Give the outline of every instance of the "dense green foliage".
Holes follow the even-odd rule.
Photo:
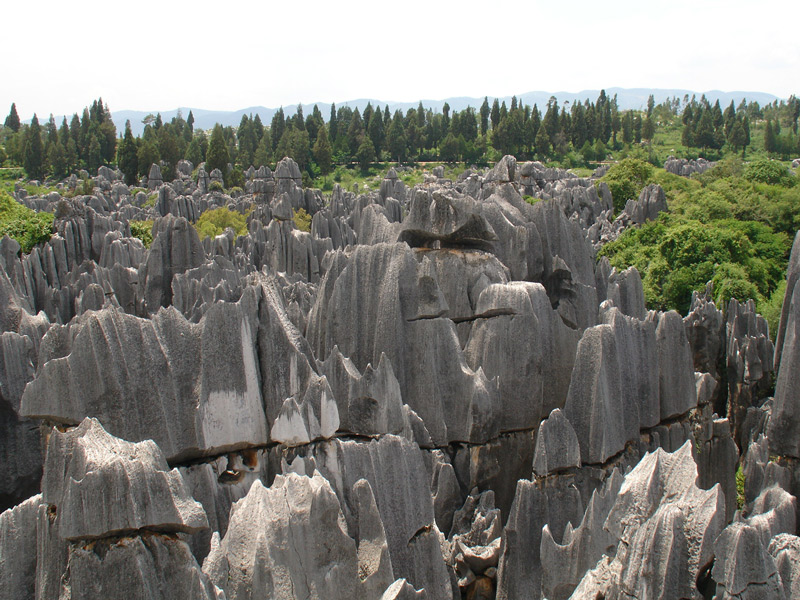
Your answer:
[[[624,232],[619,239],[605,246],[599,253],[608,257],[612,265],[619,268],[635,265],[642,277],[646,301],[650,308],[675,309],[684,314],[688,308],[693,290],[702,290],[709,280],[714,283],[714,298],[718,305],[725,307],[732,296],[743,301],[753,297],[759,308],[770,306],[784,275],[792,236],[800,224],[800,188],[794,185],[796,176],[779,177],[780,185],[752,181],[748,173],[772,172],[769,164],[754,163],[755,169],[743,168],[740,160],[728,160],[693,180],[672,176],[660,170],[654,170],[641,182],[642,171],[625,178],[625,184],[660,182],[667,191],[670,213],[661,215],[658,220]]]
[[[312,216],[307,213],[303,207],[293,211],[293,220],[295,225],[300,231],[309,232],[311,231],[311,226]]]
[[[223,233],[228,227],[232,228],[237,235],[246,235],[247,231],[247,217],[243,214],[229,209],[225,207],[218,208],[206,211],[200,216],[195,226],[201,239],[208,237],[215,237]]]
[[[153,241],[152,230],[154,222],[153,220],[139,221],[134,220],[129,222],[129,226],[131,231],[131,235],[141,240],[145,248],[150,248]]]
[[[209,143],[206,160],[206,169],[209,174],[215,169],[219,169],[223,176],[226,177],[228,163],[230,159],[229,153],[224,138],[224,134],[222,126],[218,124],[213,129]]]
[[[0,238],[6,235],[16,240],[21,245],[21,252],[29,253],[36,244],[43,243],[51,238],[54,217],[51,213],[42,212],[38,213],[17,202],[5,192],[0,189]]]
[[[626,158],[610,168],[608,172],[601,180],[607,184],[612,194],[614,205],[615,213],[621,211],[624,207],[626,202],[631,199],[637,199],[641,190],[649,181],[653,173],[653,166],[641,160],[633,158]]]

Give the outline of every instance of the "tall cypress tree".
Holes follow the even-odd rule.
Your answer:
[[[206,164],[205,169],[209,174],[215,169],[219,169],[225,178],[227,174],[227,166],[230,160],[228,149],[225,141],[223,129],[220,124],[216,124],[211,135],[206,156]]]
[[[21,124],[20,119],[18,115],[15,103],[12,103],[9,114],[5,119],[4,126],[10,129],[15,133],[19,131]]]
[[[124,136],[117,149],[117,163],[125,178],[126,185],[132,185],[136,183],[138,171],[138,160],[137,153],[138,149],[131,130],[129,119],[126,123]]]
[[[36,115],[34,113],[31,124],[26,133],[23,160],[23,165],[27,174],[30,179],[41,179],[43,175],[43,168],[44,156],[40,125]]]
[[[323,124],[318,132],[316,141],[313,148],[313,152],[315,160],[323,176],[327,175],[331,171],[332,159],[332,148],[328,138],[327,129]]]
[[[490,110],[488,102],[488,97],[485,97],[483,102],[480,108],[480,131],[481,135],[485,135],[488,129]]]
[[[764,140],[764,150],[768,153],[774,153],[776,150],[776,137],[771,120],[768,119],[766,124]]]

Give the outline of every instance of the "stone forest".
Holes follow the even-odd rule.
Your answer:
[[[52,215],[52,235],[26,249],[10,235],[0,240],[0,509],[0,599],[113,599],[567,599],[800,598],[800,546],[797,499],[800,483],[800,235],[791,252],[776,333],[747,297],[720,300],[712,283],[692,295],[687,311],[647,310],[641,270],[614,267],[600,248],[661,218],[668,207],[663,187],[651,182],[620,206],[603,177],[608,165],[586,176],[507,155],[488,166],[449,177],[439,165],[411,186],[403,182],[403,167],[385,169],[375,189],[334,184],[329,192],[311,188],[293,158],[242,172],[239,188],[225,191],[222,172],[180,159],[172,170],[155,164],[130,186],[121,171],[107,166],[62,180],[54,190],[32,194],[18,183],[8,201],[18,208]],[[214,209],[235,214],[244,226],[205,236],[195,224]],[[664,165],[676,180],[709,169],[708,161],[672,158]]]

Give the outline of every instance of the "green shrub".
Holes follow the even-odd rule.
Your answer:
[[[675,309],[684,315],[688,309],[692,291],[703,289],[708,280],[714,281],[714,301],[721,307],[725,307],[730,298],[735,297],[741,301],[753,298],[759,306],[770,296],[783,278],[790,241],[786,233],[776,233],[763,223],[727,219],[704,222],[679,215],[662,214],[657,221],[651,221],[638,228],[628,229],[615,241],[604,246],[598,254],[608,256],[611,265],[621,269],[634,265],[641,274],[647,307],[664,310]]]
[[[158,193],[152,193],[148,195],[147,199],[144,203],[144,207],[150,208],[154,207],[158,199]]]
[[[35,245],[48,241],[52,235],[54,215],[46,212],[38,213],[17,202],[5,192],[0,191],[0,238],[6,235],[14,239],[20,244],[22,253],[29,253]]]
[[[533,196],[527,195],[523,195],[523,199],[529,204],[533,205],[540,201],[542,199],[538,198],[534,198]]]
[[[154,221],[150,220],[140,221],[134,220],[129,222],[129,226],[131,231],[131,235],[141,240],[144,246],[149,249],[153,241],[152,229]]]
[[[737,509],[742,509],[745,503],[745,475],[741,465],[738,466],[735,476],[737,495]]]
[[[653,166],[637,158],[626,158],[611,167],[606,175],[600,179],[608,185],[612,195],[615,212],[623,210],[627,200],[637,199],[643,187],[647,184],[653,173]]]
[[[201,239],[208,237],[215,237],[223,233],[228,227],[232,228],[237,235],[247,235],[247,219],[245,215],[235,211],[232,211],[225,207],[221,207],[215,209],[209,210],[203,213],[196,223],[196,228]]]
[[[300,208],[293,212],[293,220],[297,229],[306,232],[311,232],[311,226],[312,216],[307,213],[304,208]]]
[[[789,187],[795,185],[796,179],[781,162],[765,159],[760,159],[750,163],[744,168],[743,178],[749,181]]]
[[[219,192],[224,192],[224,188],[221,182],[217,181],[212,181],[209,186],[209,191],[212,192],[216,191]]]

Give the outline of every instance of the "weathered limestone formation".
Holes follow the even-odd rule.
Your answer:
[[[155,165],[147,182],[152,195],[125,185],[118,173],[102,166],[89,196],[16,194],[19,202],[55,214],[54,235],[25,256],[10,237],[0,241],[0,510],[0,570],[0,598],[339,598],[606,598],[794,597],[800,587],[797,499],[800,488],[800,407],[793,381],[797,360],[798,252],[793,252],[776,352],[752,303],[731,302],[724,314],[711,302],[711,289],[694,295],[688,316],[647,311],[640,273],[612,268],[595,250],[628,227],[638,226],[668,208],[661,188],[651,185],[615,219],[607,185],[508,156],[488,171],[469,170],[452,182],[438,166],[422,185],[407,188],[393,168],[374,190],[304,190],[299,166],[292,159],[245,172],[244,190],[221,190],[222,174],[181,162],[168,177]],[[224,207],[247,216],[246,236],[227,231],[201,241],[192,223],[206,211]],[[153,221],[151,247],[132,237],[133,221]],[[300,231],[293,220],[301,209],[311,216],[310,232]],[[774,398],[766,398],[773,366],[779,370]]]

